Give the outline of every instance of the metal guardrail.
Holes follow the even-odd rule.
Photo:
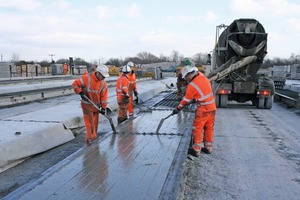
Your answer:
[[[275,99],[280,101],[283,102],[289,106],[296,107],[296,108],[300,108],[300,93],[289,90],[277,90],[279,91],[275,92]]]
[[[23,91],[12,92],[4,93],[0,94],[0,108],[3,108],[15,106],[28,103],[30,102],[42,100],[62,96],[74,94],[73,90],[71,85],[67,85],[57,86],[55,87],[50,85],[50,86],[46,88],[34,89]],[[107,83],[108,87],[112,87],[116,85],[116,80],[107,80]],[[153,78],[138,78],[137,81],[149,80]]]

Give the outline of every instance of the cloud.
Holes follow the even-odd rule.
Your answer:
[[[291,19],[287,19],[285,22],[287,28],[285,29],[289,32],[293,33],[294,36],[298,38],[300,34],[300,28],[299,23],[300,25],[300,19],[298,18],[289,18]]]
[[[254,16],[255,15],[274,16],[274,14],[281,15],[290,15],[295,14],[300,15],[299,13],[300,5],[299,3],[291,3],[287,0],[242,0],[244,1],[238,0],[232,0],[229,5],[231,11],[238,14]]]
[[[172,44],[181,39],[183,37],[177,34],[171,33],[165,32],[167,31],[160,29],[162,30],[154,31],[153,30],[146,33],[140,38],[141,42],[155,44]]]
[[[165,16],[162,20],[163,22],[170,23],[186,23],[203,22],[210,23],[216,21],[216,20],[218,17],[215,13],[211,11],[207,11],[206,13],[199,15],[181,15],[169,16]]]
[[[128,7],[123,8],[122,11],[121,11],[124,16],[126,16],[130,18],[134,18],[140,16],[142,11],[142,8],[136,4],[133,4]]]
[[[55,8],[56,10],[58,9],[62,10],[66,10],[70,9],[71,5],[71,4],[63,0],[60,0],[56,1],[50,3],[52,4],[50,4],[53,9]]]
[[[99,6],[97,6],[94,12],[95,12],[98,17],[98,18],[103,19],[105,19],[113,17],[115,12],[116,12],[113,8],[112,10],[109,6],[105,6],[101,5]]]
[[[140,41],[147,44],[145,45],[147,47],[157,54],[164,53],[162,54],[170,53],[173,49],[177,50],[181,53],[184,53],[186,57],[187,56],[191,56],[197,53],[203,52],[207,52],[212,49],[213,49],[214,39],[214,35],[201,35],[203,36],[195,35],[191,35],[187,36],[187,35],[176,34],[169,32],[165,30],[160,30],[158,31],[150,31],[141,37]],[[162,50],[162,52],[157,52],[156,48]]]
[[[216,21],[216,20],[218,17],[215,13],[211,11],[208,11],[206,12],[204,17],[206,22],[212,22]]]
[[[8,0],[10,1],[4,0],[0,0],[0,8],[2,8],[16,10],[30,12],[39,10],[40,7],[41,9],[41,5],[38,1],[34,0],[26,0],[26,2],[23,1],[25,0]]]
[[[229,5],[231,11],[235,13],[239,13],[245,15],[249,14],[254,15],[260,13],[261,13],[266,9],[262,3],[264,1],[258,0],[259,1],[251,0],[232,0]]]

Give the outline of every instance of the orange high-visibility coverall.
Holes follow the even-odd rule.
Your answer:
[[[128,90],[129,88],[129,79],[127,75],[128,74],[122,73],[117,80],[116,87],[117,101],[119,106],[118,121],[119,124],[128,119],[127,115],[129,98]]]
[[[133,97],[133,93],[134,91],[137,92],[136,79],[136,74],[134,72],[130,72],[128,76],[129,80],[129,87],[128,91],[130,99],[129,102],[128,106],[128,110],[129,116],[133,116],[134,114]]]
[[[82,92],[92,101],[100,108],[106,109],[107,105],[108,95],[107,84],[105,80],[98,80],[94,72],[91,73],[88,73],[83,75],[72,83],[72,87],[75,93],[80,94],[78,93]],[[95,139],[97,136],[98,125],[99,119],[99,112],[91,103],[86,100],[82,99],[81,104],[86,131],[86,142],[90,139]]]
[[[214,131],[214,125],[216,109],[215,101],[214,96],[211,85],[208,79],[200,72],[190,81],[187,87],[186,93],[183,99],[177,108],[180,110],[192,100],[195,99],[197,102],[197,108],[195,112],[195,118],[193,124],[192,130],[193,138],[193,145],[192,147],[195,151],[200,153],[203,139],[204,139],[204,146],[211,146],[213,141]],[[204,138],[201,136],[204,128]]]

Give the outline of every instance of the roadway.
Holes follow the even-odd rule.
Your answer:
[[[300,127],[299,118],[300,114],[299,109],[291,108],[280,102],[275,101],[271,110],[257,109],[249,104],[237,104],[229,101],[229,108],[218,108],[215,129],[214,151],[211,155],[203,154],[199,158],[185,157],[182,164],[177,166],[173,173],[183,170],[183,175],[180,182],[180,190],[177,199],[284,199],[299,199],[300,191],[300,140],[299,133]],[[108,200],[115,197],[137,199],[136,193],[127,194],[128,196],[116,192],[122,184],[131,191],[140,191],[145,199],[156,199],[164,197],[168,199],[164,194],[168,195],[173,187],[163,188],[163,193],[153,192],[154,185],[159,187],[159,182],[153,177],[160,176],[166,177],[166,171],[158,174],[165,168],[160,168],[153,162],[146,162],[156,157],[161,158],[161,164],[167,164],[162,160],[167,160],[179,154],[173,148],[170,138],[175,142],[182,133],[188,134],[191,120],[190,112],[185,112],[184,117],[188,122],[178,121],[183,114],[170,119],[161,130],[165,135],[152,135],[160,118],[169,114],[170,109],[147,112],[137,113],[137,117],[117,129],[124,133],[121,138],[115,138],[112,146],[113,137],[109,134],[101,140],[89,147],[80,148],[78,152],[63,160],[39,175],[33,180],[28,177],[29,184],[23,183],[21,189],[11,193],[11,197],[22,194],[22,198],[29,199],[34,196],[25,196],[23,192],[35,185],[35,190],[27,194],[33,194],[38,191],[45,191],[42,181],[52,183],[64,182],[64,171],[57,170],[65,167],[72,170],[73,176],[78,182],[72,182],[76,192],[70,189],[64,190],[56,189],[57,193],[50,190],[50,196],[45,193],[45,198],[56,199],[64,194],[69,195],[77,194],[91,194],[87,191],[97,191],[92,185],[100,183],[98,189],[102,191],[107,187],[112,189],[114,196],[106,196]],[[105,157],[110,170],[98,177],[91,178],[83,190],[81,183],[88,179],[89,174],[84,174],[83,166],[86,155],[98,154],[99,150],[101,158]],[[52,107],[58,103],[63,104],[69,101],[79,99],[74,95],[69,96],[30,105],[22,106],[22,112],[30,112],[38,106]],[[131,138],[134,137],[135,150],[124,149],[133,152],[141,152],[139,159],[132,159],[132,155],[138,155],[134,153],[124,154],[132,162],[126,162],[121,155],[117,153],[122,145],[121,141],[126,141],[133,145]],[[20,178],[20,172],[13,172],[17,168],[0,173],[0,179],[18,185],[18,181],[11,181]],[[21,169],[27,172],[36,170],[34,166],[39,167],[47,160],[47,156],[42,161],[37,158],[36,163],[25,162],[21,164],[27,166]],[[141,172],[139,166],[148,167],[154,173],[144,173],[144,176],[138,176],[140,185],[133,184],[135,179],[129,179]],[[162,98],[164,94],[160,94],[141,105],[146,108]],[[113,174],[121,168],[127,176],[122,176],[119,184]],[[20,112],[18,108],[11,108],[5,112],[0,113],[5,117],[13,115],[13,110]],[[154,148],[145,149],[146,155],[141,151],[144,141]],[[139,177],[151,177],[150,184],[144,184],[144,179]],[[109,132],[109,126],[104,126],[100,133]],[[67,144],[61,146],[60,152],[71,147]],[[119,157],[120,163],[110,162]],[[88,198],[99,198],[96,193]],[[126,134],[127,130],[136,130],[130,132],[136,134]],[[148,187],[150,193],[141,190]],[[90,162],[100,162],[93,158]],[[49,158],[56,154],[49,153]],[[135,190],[129,186],[137,186]],[[67,163],[80,163],[76,164],[67,165]],[[156,155],[150,159],[149,155]],[[66,184],[62,188],[69,188]],[[168,184],[175,183],[169,180]],[[181,151],[182,155],[186,151]],[[143,163],[143,158],[147,159]]]
[[[244,105],[230,104],[228,108],[218,108],[215,126],[215,131],[214,152],[210,155],[202,154],[200,158],[192,160],[187,159],[182,184],[183,189],[182,193],[184,200],[201,199],[256,199],[260,200],[271,199],[284,199],[295,200],[299,199],[300,191],[300,110],[295,108],[288,108],[285,104],[275,101],[271,110],[257,109],[249,105]]]

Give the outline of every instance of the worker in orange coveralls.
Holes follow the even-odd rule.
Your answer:
[[[85,141],[88,146],[97,136],[98,125],[99,119],[99,111],[101,114],[105,114],[107,105],[108,95],[107,84],[105,78],[109,77],[108,67],[104,65],[99,65],[95,71],[83,75],[72,83],[72,87],[75,93],[79,94],[82,97],[81,104],[86,131],[86,137]],[[84,96],[84,95],[101,108],[100,111],[93,106]]]
[[[214,133],[214,124],[216,111],[216,107],[215,100],[210,81],[200,72],[198,72],[197,68],[189,65],[183,68],[182,73],[185,80],[187,80],[188,84],[185,96],[184,97],[178,106],[174,109],[172,114],[177,114],[184,106],[188,104],[194,99],[197,103],[197,108],[195,112],[195,117],[192,128],[193,144],[189,151],[190,154],[196,157],[200,156],[201,149],[203,140],[204,140],[204,148],[201,150],[209,154],[212,152],[212,145]],[[204,139],[202,133],[204,129]]]
[[[134,63],[132,62],[128,62],[127,65],[131,68],[131,72],[128,74],[129,82],[129,87],[128,91],[130,99],[129,100],[128,109],[129,117],[132,117],[134,114],[134,110],[133,97],[133,93],[136,98],[136,101],[138,101],[138,95],[136,83],[136,75],[132,67],[134,67]]]
[[[123,66],[121,70],[122,74],[118,77],[116,85],[117,103],[118,101],[119,108],[118,119],[117,117],[118,124],[119,124],[128,119],[127,114],[128,110],[129,98],[130,100],[129,93],[129,85],[130,83],[128,75],[131,71],[131,70],[130,66],[126,65],[124,66]]]

